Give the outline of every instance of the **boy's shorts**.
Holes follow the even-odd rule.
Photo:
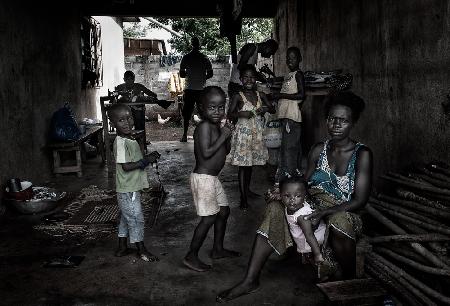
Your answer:
[[[220,210],[220,206],[229,206],[228,201],[221,183],[216,175],[214,176],[205,174],[191,173],[190,179],[191,187],[194,203],[198,216],[209,216],[217,214]]]

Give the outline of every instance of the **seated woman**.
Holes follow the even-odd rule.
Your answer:
[[[372,151],[364,145],[351,139],[350,134],[364,108],[364,101],[352,92],[341,92],[329,97],[325,110],[328,139],[313,146],[309,153],[305,178],[308,182],[308,191],[310,195],[310,202],[314,212],[306,217],[316,227],[322,219],[326,224],[326,229],[322,251],[325,261],[319,264],[319,277],[323,279],[334,274],[340,267],[342,272],[340,278],[346,279],[353,278],[355,274],[356,240],[362,229],[362,222],[356,212],[365,205],[370,195],[372,183]],[[293,243],[280,199],[279,191],[277,187],[268,192],[267,200],[268,204],[263,222],[257,232],[250,259],[244,279],[235,286],[217,295],[217,302],[227,301],[255,291],[259,286],[259,277],[262,269],[267,259],[274,251],[278,254],[283,254]]]

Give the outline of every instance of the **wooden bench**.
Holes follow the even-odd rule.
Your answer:
[[[53,172],[57,175],[64,173],[69,173],[76,172],[78,177],[82,177],[82,154],[84,151],[82,147],[84,143],[92,137],[97,137],[98,141],[98,147],[97,151],[100,150],[103,163],[105,160],[105,154],[103,148],[103,126],[87,126],[85,134],[81,135],[79,139],[75,141],[67,142],[57,142],[51,143],[47,146],[53,151]],[[72,166],[61,166],[61,152],[75,152],[75,158],[76,164]]]
[[[342,305],[340,306],[349,305],[382,305],[384,296],[385,298],[387,291],[377,281],[371,278],[367,278],[363,279],[355,279],[342,281],[338,281],[316,284],[319,288],[326,296],[328,300],[328,305]]]

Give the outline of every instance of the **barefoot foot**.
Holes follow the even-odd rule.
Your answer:
[[[190,269],[199,272],[204,272],[209,270],[212,268],[211,265],[208,265],[202,262],[198,257],[192,256],[186,256],[183,261],[183,264]]]
[[[242,254],[240,252],[224,249],[220,250],[212,250],[210,253],[210,257],[213,259],[229,258],[229,257],[233,258],[234,257],[240,257]]]
[[[256,292],[259,288],[259,283],[252,282],[250,283],[243,282],[238,284],[238,285],[234,287],[224,291],[218,294],[216,298],[216,301],[220,303],[229,301],[239,297],[245,295]]]

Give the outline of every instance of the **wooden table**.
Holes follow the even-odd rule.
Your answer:
[[[105,156],[103,140],[103,127],[95,125],[96,126],[87,126],[85,134],[81,135],[79,139],[75,141],[65,142],[54,142],[49,144],[48,146],[53,152],[53,172],[57,175],[64,173],[69,173],[76,172],[78,177],[82,177],[82,158],[83,144],[92,137],[97,137],[98,141],[97,153],[100,149],[102,160],[103,163],[105,160]],[[76,164],[73,166],[61,166],[61,159],[60,152],[75,152],[75,158]]]

